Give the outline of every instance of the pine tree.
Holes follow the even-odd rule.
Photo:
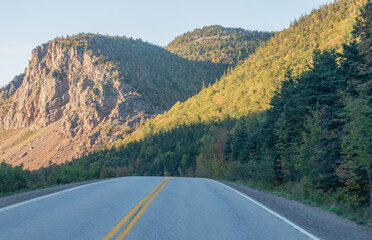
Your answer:
[[[372,213],[372,76],[372,68],[370,64],[372,56],[371,44],[372,30],[371,24],[372,14],[372,3],[368,3],[363,10],[354,31],[354,41],[346,53],[346,57],[353,60],[347,65],[343,65],[344,68],[354,70],[353,73],[354,78],[349,82],[349,86],[344,99],[344,111],[341,115],[345,118],[345,134],[342,139],[342,147],[346,155],[346,164],[355,169],[361,167],[367,172],[370,189],[370,209]],[[361,43],[356,43],[357,38],[361,39]]]

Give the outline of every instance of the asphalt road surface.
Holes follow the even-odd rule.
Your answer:
[[[315,235],[232,188],[213,180],[194,178],[136,177],[126,177],[92,183],[22,202],[0,209],[0,239],[146,239],[260,239],[284,239],[288,240],[317,239]]]

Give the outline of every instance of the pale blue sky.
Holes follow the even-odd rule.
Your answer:
[[[291,20],[298,19],[302,14],[309,13],[313,9],[334,1],[332,0],[213,0],[122,0],[0,0],[0,86],[7,84],[15,75],[23,73],[31,56],[31,52],[33,48],[56,37],[76,34],[81,32],[85,32],[124,36],[142,39],[156,45],[165,46],[177,36],[193,29],[216,24],[226,27],[240,27],[246,29],[255,30],[279,31],[288,27]]]

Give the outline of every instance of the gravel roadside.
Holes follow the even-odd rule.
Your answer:
[[[290,200],[244,186],[240,184],[223,181],[219,181],[222,183],[239,191],[256,200],[270,209],[281,215],[306,230],[320,238],[326,240],[372,240],[372,229],[368,228],[369,227],[359,225],[351,221],[341,217],[331,212],[329,212],[319,208],[310,206],[295,200]]]
[[[102,181],[100,180],[93,180],[91,181],[82,182],[76,183],[72,183],[53,187],[37,190],[20,193],[8,196],[2,197],[0,197],[0,208],[6,207],[17,203],[32,199],[38,197],[50,194],[68,189],[88,184],[99,181]]]

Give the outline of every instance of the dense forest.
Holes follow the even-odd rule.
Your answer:
[[[225,160],[229,162],[237,162],[238,167],[245,169],[242,178],[278,185],[288,182],[301,182],[304,194],[314,189],[326,193],[333,193],[338,199],[356,206],[368,205],[371,198],[370,192],[372,167],[372,98],[371,83],[372,69],[370,64],[371,58],[371,30],[372,4],[369,4],[356,25],[354,33],[356,38],[348,45],[344,45],[343,54],[338,54],[334,50],[314,51],[311,69],[296,77],[292,75],[292,70],[288,68],[280,90],[277,90],[270,103],[272,107],[266,111],[264,118],[242,119],[236,126],[228,138],[224,151]]]
[[[255,49],[263,42],[267,40],[274,35],[274,33],[257,31],[251,31],[238,28],[226,28],[216,25],[205,27],[200,29],[196,29],[192,32],[188,32],[174,39],[166,48],[168,51],[190,60],[201,61],[207,61],[220,64],[231,65],[235,65],[239,62],[247,58],[250,54],[254,53]]]
[[[358,211],[361,217],[368,219],[372,216],[368,208],[372,209],[372,151],[372,93],[371,34],[372,4],[364,1],[346,1],[340,0],[294,22],[292,27],[276,35],[245,62],[229,72],[216,84],[202,90],[202,93],[182,104],[178,103],[169,113],[146,124],[139,138],[123,143],[119,142],[110,149],[105,149],[62,165],[51,165],[32,172],[4,164],[0,164],[0,190],[4,192],[17,190],[23,187],[36,187],[99,178],[134,175],[154,175],[195,176],[245,181],[272,189],[293,194],[326,205],[343,207],[351,211]],[[276,53],[286,53],[284,59],[279,55],[271,59],[266,58],[271,50],[283,49],[289,47],[287,51],[281,50]],[[214,108],[207,99],[215,99],[217,93],[221,103]],[[248,87],[259,86],[262,94],[254,95]],[[257,79],[273,79],[276,87]],[[253,67],[264,63],[268,65],[255,71]],[[195,119],[185,115],[187,109]],[[318,34],[309,34],[309,27]],[[350,34],[343,28],[351,27]],[[269,103],[260,103],[263,98]],[[318,38],[316,42],[309,40]]]

